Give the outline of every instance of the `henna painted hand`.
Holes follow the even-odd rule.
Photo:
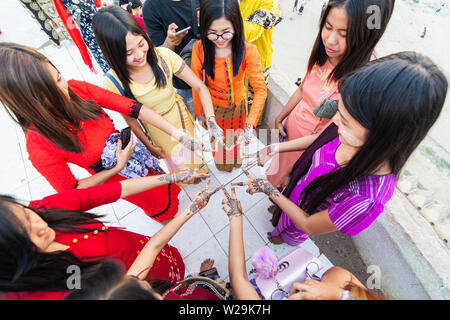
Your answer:
[[[279,143],[275,143],[270,145],[263,148],[255,153],[247,155],[244,155],[243,158],[253,158],[253,160],[246,164],[244,168],[247,168],[251,166],[256,163],[260,166],[263,167],[272,157],[278,153],[279,153]]]
[[[209,177],[209,175],[207,174],[201,174],[197,172],[205,165],[203,164],[198,167],[193,170],[194,169],[185,169],[165,175],[162,176],[157,179],[161,181],[166,181],[170,183],[195,184],[198,184],[200,181],[205,179]]]
[[[252,176],[245,170],[243,170],[249,180],[247,182],[243,182],[233,183],[230,185],[235,186],[246,186],[249,188],[245,191],[252,195],[260,192],[264,193],[268,196],[270,197],[271,196],[278,197],[280,196],[280,192],[268,181],[264,179],[256,178]]]
[[[202,142],[190,136],[186,133],[182,132],[177,139],[182,145],[188,149],[196,154],[199,158],[203,159],[203,146]]]
[[[223,147],[225,144],[225,140],[223,129],[218,126],[216,122],[211,118],[213,117],[209,117],[207,121],[207,123],[209,130],[210,136],[213,140],[213,143],[217,145],[217,144],[221,144]],[[212,149],[216,149],[218,148],[214,148]]]
[[[245,145],[248,145],[253,137],[253,126],[250,124],[245,124],[244,129],[239,136],[236,143],[238,145],[242,143],[245,143]]]
[[[218,187],[214,190],[213,191],[209,191],[210,185],[211,180],[208,180],[207,183],[206,188],[202,191],[198,192],[196,196],[192,202],[189,208],[188,215],[194,214],[198,212],[205,207],[208,203],[212,195],[214,194],[224,186],[222,185]]]
[[[152,146],[148,148],[148,149],[152,155],[158,159],[163,159],[167,157],[167,156],[161,148],[157,146],[152,145]]]
[[[224,187],[223,189],[224,193],[226,197],[227,198],[222,200],[222,207],[224,211],[227,215],[230,221],[232,217],[237,217],[242,215],[242,208],[239,200],[237,200],[236,192],[234,186],[232,186],[231,189],[231,197],[230,195]]]

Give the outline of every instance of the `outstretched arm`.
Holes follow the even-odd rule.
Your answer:
[[[174,218],[151,238],[144,247],[129,269],[127,274],[139,277],[141,279],[145,279],[157,256],[162,249],[185,223],[195,214],[205,207],[212,195],[218,191],[222,186],[212,191],[209,190],[210,180],[209,180],[205,189],[199,192],[188,208]]]
[[[235,298],[239,300],[260,300],[259,296],[254,288],[247,278],[245,262],[245,255],[243,237],[243,228],[242,207],[236,197],[236,193],[234,187],[231,188],[231,197],[225,189],[223,189],[226,197],[227,198],[222,201],[223,209],[228,216],[230,220],[229,247],[229,273],[231,284]]]
[[[328,209],[314,214],[310,216],[303,210],[277,190],[271,183],[266,180],[252,177],[245,169],[244,172],[247,176],[249,180],[246,182],[233,183],[232,186],[248,186],[247,192],[251,194],[262,192],[266,194],[282,211],[286,213],[296,226],[304,232],[310,235],[328,233],[338,230],[329,217],[328,213]]]

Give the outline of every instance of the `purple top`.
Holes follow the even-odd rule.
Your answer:
[[[358,234],[372,224],[375,219],[384,211],[385,204],[389,201],[393,194],[395,189],[395,176],[392,174],[386,176],[380,175],[370,175],[358,178],[352,181],[331,194],[319,207],[317,211],[318,212],[328,209],[328,213],[331,220],[338,230],[345,234],[353,236]],[[329,173],[335,168],[339,166],[335,157],[335,153],[341,142],[338,137],[316,151],[313,157],[311,166],[307,173],[299,182],[292,192],[289,199],[298,205],[301,191],[312,181],[318,177]]]

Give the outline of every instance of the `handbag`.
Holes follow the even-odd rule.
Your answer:
[[[228,300],[231,298],[230,291],[226,288],[220,284],[210,278],[206,277],[196,276],[198,277],[190,277],[178,282],[176,286],[172,287],[169,291],[164,294],[164,297],[168,295],[170,292],[175,293],[179,290],[183,288],[196,287],[200,287],[208,290],[215,296],[220,300]],[[188,296],[188,293],[184,293],[183,296]],[[194,301],[194,298],[190,299]]]
[[[321,104],[313,109],[313,113],[318,117],[331,119],[335,115],[338,110],[338,101],[327,98],[326,97]]]
[[[300,246],[299,246],[278,259],[278,264],[277,273],[271,277],[267,278],[261,276],[260,277],[256,271],[255,281],[261,295],[267,300],[283,300],[287,299],[293,282],[303,282],[309,278],[313,278],[315,274],[319,272],[323,267],[322,262],[314,255]]]

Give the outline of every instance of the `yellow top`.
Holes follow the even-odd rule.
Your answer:
[[[158,64],[164,72],[166,74],[167,84],[164,88],[156,88],[155,78],[149,82],[144,84],[138,83],[132,80],[130,82],[130,88],[136,98],[136,100],[146,106],[150,107],[159,114],[162,114],[170,110],[171,107],[175,104],[177,97],[175,90],[172,83],[173,74],[177,74],[182,71],[185,65],[184,60],[170,49],[163,47],[157,47],[156,49],[159,60]],[[120,94],[120,92],[114,84],[108,77],[104,76],[103,83],[104,88],[115,93]],[[119,82],[123,89],[123,85],[118,78],[117,74],[112,69],[108,72]],[[170,72],[168,76],[162,61],[161,62],[161,57],[163,58]]]
[[[248,42],[255,44],[261,57],[261,63],[263,70],[264,70],[271,66],[272,62],[272,53],[273,55],[272,40],[273,28],[266,29],[261,25],[254,22],[246,21],[254,12],[261,10],[272,13],[278,17],[279,11],[279,5],[278,0],[242,0],[240,3],[241,14],[244,21],[244,25],[245,37]]]

